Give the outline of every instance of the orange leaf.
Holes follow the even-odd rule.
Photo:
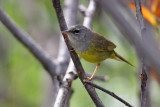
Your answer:
[[[148,9],[144,6],[142,5],[141,7],[143,16],[144,18],[145,19],[151,24],[154,26],[157,26],[157,24],[154,14]],[[134,3],[130,3],[129,5],[135,12],[136,10],[136,8]]]
[[[160,0],[154,0],[152,4],[151,9],[154,14],[157,18],[160,18]]]

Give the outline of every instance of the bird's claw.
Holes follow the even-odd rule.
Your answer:
[[[93,78],[91,77],[87,77],[87,78],[90,82]]]

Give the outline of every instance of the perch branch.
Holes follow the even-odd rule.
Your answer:
[[[63,34],[64,39],[68,48],[68,49],[70,52],[70,55],[73,61],[77,71],[78,76],[83,84],[84,84],[84,80],[86,79],[86,75],[85,74],[84,69],[83,69],[79,59],[77,55],[74,51],[70,51],[71,50],[73,49],[68,38],[66,34]],[[52,0],[53,7],[54,7],[56,12],[59,23],[59,24],[61,31],[63,31],[68,29],[66,23],[65,19],[64,18],[63,12],[61,7],[60,0]],[[88,85],[85,85],[85,87],[87,91],[92,99],[96,106],[100,107],[104,107],[103,103],[102,102],[99,98],[94,88]]]
[[[130,107],[134,107],[132,106],[127,102],[112,92],[94,83],[90,81],[86,80],[85,82],[90,85],[108,94],[115,98],[126,105],[126,106]]]

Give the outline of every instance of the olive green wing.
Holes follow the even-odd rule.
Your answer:
[[[92,40],[92,45],[94,45],[95,49],[99,51],[111,51],[115,49],[116,47],[116,45],[112,42],[104,37],[95,32],[93,32],[94,34]]]

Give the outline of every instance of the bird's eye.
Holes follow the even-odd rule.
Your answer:
[[[77,34],[79,33],[79,30],[75,30],[74,33]]]

